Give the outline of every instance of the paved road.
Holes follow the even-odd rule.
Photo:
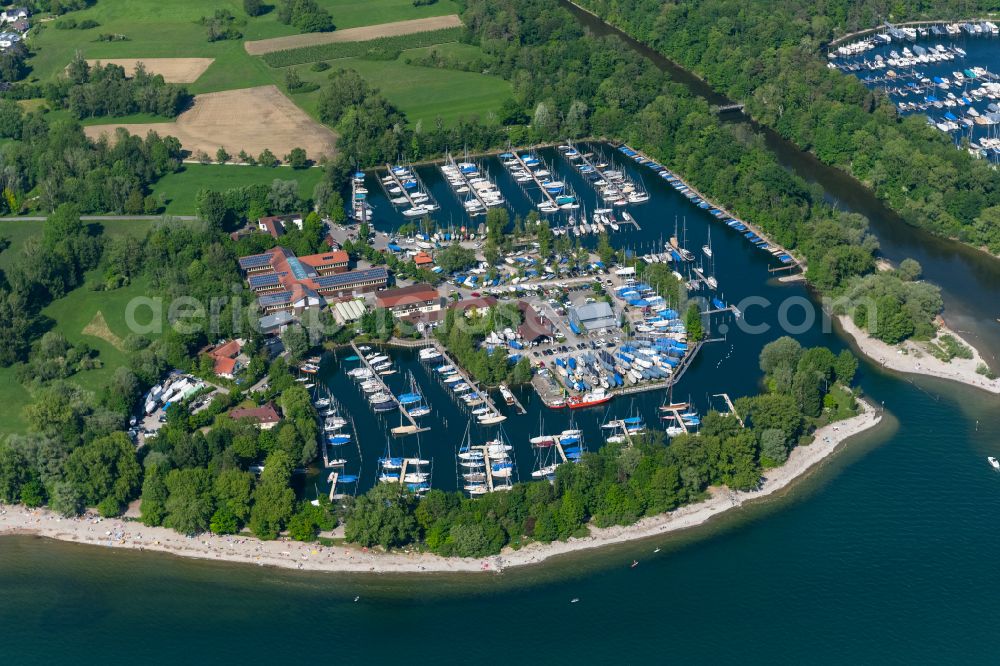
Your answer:
[[[198,219],[197,216],[189,215],[82,215],[80,220],[87,221],[154,221],[162,219],[166,217],[187,221],[192,221]],[[45,216],[14,216],[10,217],[0,217],[0,224],[7,221],[35,221],[44,222],[48,218]]]

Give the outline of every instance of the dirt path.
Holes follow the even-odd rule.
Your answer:
[[[310,46],[342,42],[366,41],[384,37],[391,37],[461,26],[462,22],[457,15],[446,15],[348,29],[325,33],[312,33],[245,42],[243,43],[248,54],[256,56],[268,53]]]
[[[94,140],[103,134],[113,135],[118,127],[122,127],[131,133],[143,137],[150,131],[177,137],[184,148],[194,154],[201,150],[213,157],[219,147],[223,147],[233,156],[244,150],[255,156],[267,148],[280,160],[295,147],[305,148],[308,158],[315,160],[334,154],[336,135],[306,114],[274,86],[258,87],[197,95],[191,109],[181,114],[174,122],[96,125],[85,127],[85,133]]]

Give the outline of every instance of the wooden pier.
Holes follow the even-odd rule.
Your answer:
[[[479,192],[474,186],[449,153],[446,158],[447,166],[453,167],[460,178],[464,186],[467,187],[482,207],[480,211],[473,213],[465,206],[461,196],[453,187],[451,188],[459,202],[463,204],[463,208],[470,217],[475,217],[478,215],[485,215],[490,207],[482,197]],[[444,170],[445,164],[439,166],[443,175],[447,178],[447,174]]]
[[[459,364],[451,358],[446,349],[441,343],[435,341],[434,345],[444,360],[444,363],[452,365],[463,381],[478,393],[484,404],[489,411],[489,416],[503,420],[505,418],[501,413],[490,396],[488,391],[480,390],[477,383],[473,380]]]
[[[770,252],[775,256],[782,254],[789,256],[794,262],[776,270],[786,270],[794,268],[804,269],[800,262],[792,253],[773,241],[755,225],[740,218],[702,194],[699,190],[688,183],[674,171],[667,171],[698,197],[708,203],[712,207],[720,211],[730,218],[737,221],[746,226],[748,230],[757,235],[761,240],[765,241],[772,250],[777,250]],[[642,164],[650,163],[659,164],[656,160],[651,159],[642,152],[627,146],[626,147],[635,152],[637,156],[643,160]],[[721,218],[717,218],[721,222]]]
[[[418,183],[420,191],[428,197],[427,202],[421,203],[415,202],[409,191],[404,185],[403,180],[393,171],[393,167],[387,163],[385,165],[388,175],[396,186],[401,190],[401,194],[407,201],[411,208],[420,205],[432,204],[436,209],[437,203],[433,197],[423,184],[415,169],[406,167],[415,182]],[[394,195],[389,192],[388,188],[383,180],[380,177],[379,180],[387,197],[391,201],[401,195]],[[397,207],[400,204],[392,204]]]
[[[493,492],[499,488],[508,489],[512,486],[513,480],[513,461],[511,456],[504,456],[494,459],[491,457],[489,449],[491,444],[503,445],[503,441],[498,439],[493,442],[481,445],[470,446],[468,451],[478,451],[482,454],[485,469],[486,487],[488,492]],[[492,466],[498,462],[508,462],[512,465],[511,476],[499,477],[494,478]],[[497,479],[502,479],[502,483],[497,483]]]
[[[580,150],[574,143],[567,141],[566,145],[575,150],[583,162],[597,173],[606,183],[611,184],[604,170],[599,168],[587,157],[587,153]],[[629,214],[629,220],[621,220],[621,224],[630,224],[634,226],[637,231],[642,231],[633,214]],[[601,197],[607,205],[607,201],[601,194]],[[614,214],[612,209],[612,215]],[[597,189],[595,185],[595,190]]]
[[[503,389],[507,389],[506,390],[510,396],[511,401],[510,406],[513,406],[519,415],[523,415],[527,413],[527,411],[521,403],[510,387],[503,384],[501,390],[501,395],[503,395]]]
[[[532,168],[528,167],[516,150],[511,150],[510,152],[523,170],[530,175],[532,179],[547,201],[558,208],[558,205],[555,199],[544,187],[541,180],[536,176]],[[551,172],[547,165],[541,157],[537,157],[542,167],[549,171],[551,176]]]
[[[728,414],[735,416],[741,427],[744,428],[746,427],[744,422],[738,413],[728,394],[726,393],[722,393],[718,394],[713,394],[713,397],[722,397],[730,410]]]
[[[421,427],[401,403],[382,378],[374,369],[353,340],[351,346],[354,352],[363,364],[372,374],[371,378],[376,380],[379,384],[382,391],[393,397],[403,418],[409,421],[411,427],[404,432],[392,434],[413,434],[430,430],[428,427]]]

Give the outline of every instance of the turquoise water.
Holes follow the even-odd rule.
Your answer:
[[[1000,476],[988,467],[984,457],[1000,452],[998,398],[940,380],[902,378],[865,363],[858,377],[865,392],[892,414],[877,430],[864,434],[790,491],[686,533],[552,560],[541,566],[496,576],[368,577],[281,571],[63,544],[27,537],[0,539],[0,622],[4,663],[95,663],[127,658],[141,663],[317,661],[381,663],[417,659],[445,663],[512,660],[533,663],[655,662],[828,663],[996,662],[991,640],[1000,607],[995,554],[1000,546],[995,518],[1000,508]],[[771,137],[767,141],[789,167],[823,186],[832,200],[869,215],[889,258],[917,255],[928,277],[943,285],[949,320],[972,333],[990,357],[1000,346],[994,311],[1000,301],[1000,263],[903,226],[867,194]],[[709,344],[678,388],[705,408],[710,393],[726,390],[735,396],[756,390],[756,352],[771,336],[731,334],[726,343]],[[806,296],[803,286],[769,282],[766,258],[734,235],[713,232],[721,285],[728,298]],[[640,246],[672,232],[674,215],[687,215],[692,248],[700,246],[708,221],[645,178],[656,199],[635,210],[644,231],[618,241]],[[453,444],[465,426],[444,395],[433,397],[438,425],[421,446],[435,461],[435,486],[448,487]],[[363,409],[356,409],[369,465],[383,448],[385,426]],[[537,412],[504,424],[517,443],[537,427]],[[807,344],[843,344],[816,324],[799,337]],[[648,414],[662,396],[653,394],[635,401]],[[603,414],[596,410],[577,415],[592,429]],[[754,321],[775,322],[774,308],[753,313]],[[545,422],[558,428],[560,416],[550,414]],[[444,205],[451,194],[434,192]],[[624,400],[612,409],[630,410]]]

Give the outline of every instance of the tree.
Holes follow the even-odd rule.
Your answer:
[[[221,194],[217,191],[205,189],[200,189],[196,197],[196,207],[199,217],[215,229],[223,229],[230,213]]]
[[[251,473],[236,469],[227,469],[220,472],[213,482],[213,493],[215,502],[220,509],[224,508],[239,526],[249,517],[253,493],[253,477]],[[213,528],[213,532],[217,531]]]
[[[246,14],[251,17],[255,17],[261,15],[262,11],[263,11],[262,0],[243,0],[243,7]]]
[[[167,513],[163,525],[185,534],[195,534],[203,532],[209,527],[210,519],[214,512],[214,506],[212,498],[212,475],[207,469],[193,468],[191,469],[174,469],[167,474],[166,483],[169,495],[165,505]]]
[[[348,517],[345,529],[345,537],[347,541],[369,547],[380,544],[383,548],[398,547],[411,542],[417,538],[419,531],[413,512],[415,499],[412,493],[398,484],[379,484],[357,499],[353,509]]]
[[[67,459],[65,468],[67,481],[76,487],[82,500],[88,505],[95,505],[109,498],[119,506],[125,504],[139,488],[141,476],[141,470],[135,455],[135,449],[124,432],[116,432],[108,436],[98,438],[75,449]]]
[[[542,258],[547,258],[552,254],[554,236],[549,225],[548,221],[542,221],[537,227],[537,237],[539,245],[539,253]]]
[[[285,156],[285,161],[294,169],[302,169],[309,166],[309,161],[305,149],[300,147],[292,148],[289,154]]]
[[[300,361],[305,357],[308,352],[310,347],[307,335],[303,327],[298,324],[294,324],[287,327],[281,336],[283,345],[288,352],[294,363]]]
[[[211,517],[209,525],[210,531],[215,534],[233,534],[239,532],[239,523],[228,507],[224,506],[220,506]]]
[[[216,152],[216,160],[219,164],[223,164],[230,160],[231,156],[225,149],[225,148],[220,146]]]
[[[904,281],[914,281],[920,278],[922,271],[921,265],[915,260],[911,258],[906,258],[901,261],[897,272]]]
[[[787,460],[788,454],[788,444],[785,433],[776,429],[769,429],[762,432],[760,438],[760,462],[765,467],[774,467],[782,464]]]
[[[66,70],[68,78],[74,83],[79,85],[87,82],[90,78],[90,66],[83,54],[81,50],[77,50]]]
[[[463,270],[471,267],[476,264],[476,255],[474,250],[465,248],[455,243],[448,246],[436,254],[435,259],[436,264],[443,269],[446,273],[450,273]]]
[[[799,436],[802,428],[802,414],[795,399],[791,395],[770,393],[754,397],[750,402],[749,417],[754,428],[759,431],[775,430],[784,434],[786,440],[793,441]]]
[[[691,303],[688,308],[685,315],[685,326],[687,333],[688,339],[692,341],[700,341],[704,336],[704,331],[701,319],[701,313],[697,304]]]
[[[297,210],[301,207],[302,203],[299,197],[299,185],[297,181],[293,180],[285,180],[275,179],[271,184],[267,198],[268,203],[273,214],[285,214],[293,212]]]
[[[166,501],[168,497],[168,492],[164,473],[159,465],[153,465],[146,468],[142,489],[140,510],[141,522],[148,526],[160,526],[167,514],[166,507]]]
[[[823,394],[822,378],[816,373],[808,371],[797,371],[793,379],[792,388],[793,395],[802,413],[807,416],[816,417],[821,413],[823,404],[822,398]]]
[[[288,486],[292,471],[291,457],[283,451],[279,450],[271,453],[266,459],[260,481],[254,493],[254,504],[251,510],[249,525],[252,532],[260,538],[266,540],[276,538],[291,516],[294,508],[294,491]]]
[[[848,387],[853,381],[854,376],[858,367],[858,360],[854,354],[845,348],[838,355],[834,364],[834,372],[836,380],[842,383]]]
[[[270,149],[265,148],[260,154],[256,161],[262,166],[271,167],[277,166],[278,161],[277,159]]]
[[[11,504],[17,502],[21,495],[22,487],[30,480],[29,464],[22,453],[12,448],[7,444],[0,444],[0,503]]]
[[[769,376],[779,367],[784,365],[795,368],[802,353],[801,345],[794,339],[786,335],[765,345],[759,356],[759,364],[762,371]]]

